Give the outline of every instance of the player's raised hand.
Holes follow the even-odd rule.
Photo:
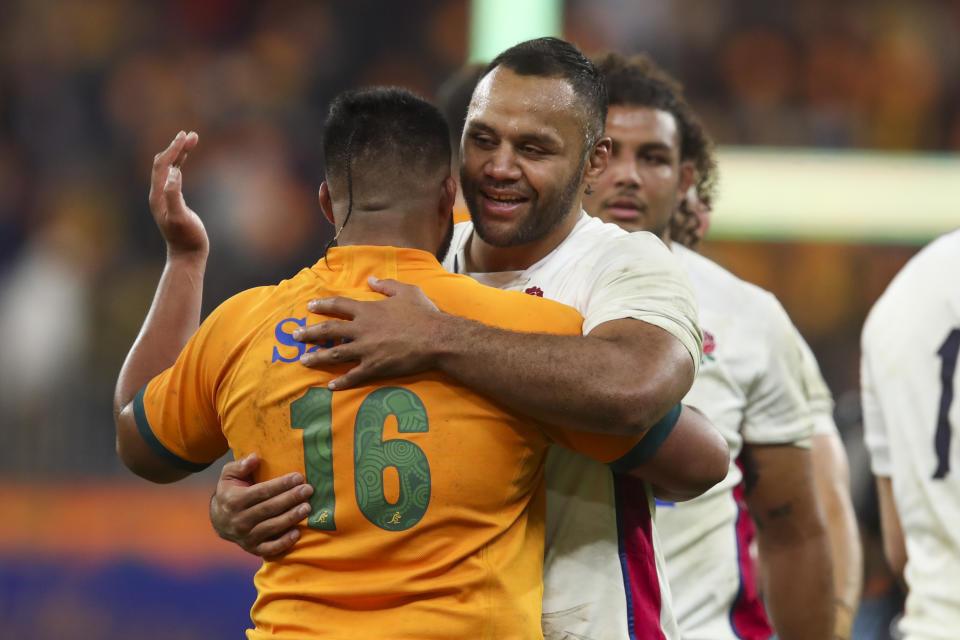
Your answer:
[[[198,135],[194,132],[185,133],[181,130],[167,148],[154,157],[149,202],[152,214],[167,244],[168,255],[196,254],[205,256],[209,247],[209,241],[203,224],[198,215],[186,205],[182,192],[182,174],[181,169],[190,151],[194,149],[198,142]]]
[[[417,374],[434,367],[430,347],[447,315],[441,312],[419,287],[387,279],[382,280],[370,278],[370,288],[389,297],[375,301],[359,301],[342,297],[314,300],[308,304],[308,309],[315,313],[342,317],[346,320],[330,320],[296,330],[293,337],[302,342],[312,343],[348,339],[347,343],[307,353],[301,358],[301,363],[309,367],[318,368],[350,362],[360,362],[344,375],[331,381],[329,387],[336,390],[358,386],[379,379]]]
[[[227,463],[222,470],[215,493],[210,501],[210,519],[215,530],[222,538],[235,543],[248,552],[263,557],[276,556],[288,550],[300,537],[296,525],[310,513],[309,497],[313,494],[313,488],[304,482],[302,474],[292,473],[260,483],[253,483],[252,474],[259,465],[259,456],[251,454],[242,459]]]

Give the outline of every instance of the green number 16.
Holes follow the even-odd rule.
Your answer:
[[[373,524],[386,530],[399,531],[408,529],[420,521],[427,509],[431,494],[430,468],[423,450],[412,442],[402,439],[383,440],[383,427],[390,416],[396,417],[399,433],[428,432],[428,421],[425,407],[417,395],[405,388],[385,387],[373,391],[362,402],[357,413],[354,428],[354,460],[355,494],[360,511]],[[315,386],[290,405],[291,428],[303,430],[304,458],[307,482],[314,487],[308,526],[314,529],[336,531],[334,480],[332,445],[332,391]],[[395,467],[399,478],[399,496],[395,503],[388,502],[384,491],[383,474],[387,467]]]

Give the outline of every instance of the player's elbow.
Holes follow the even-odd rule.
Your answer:
[[[694,453],[684,464],[675,466],[671,473],[661,475],[661,479],[655,486],[655,497],[673,502],[681,502],[693,499],[703,494],[723,480],[729,471],[730,454],[727,442],[713,426],[707,422],[708,428],[699,429],[686,447]],[[684,411],[690,411],[690,407],[684,407]]]
[[[116,433],[116,452],[122,463],[134,474],[149,481],[163,484],[178,481],[190,473],[170,466],[158,458],[147,446],[132,420],[128,406],[115,417]]]

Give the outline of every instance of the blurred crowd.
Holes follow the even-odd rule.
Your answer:
[[[401,84],[428,95],[467,59],[468,0],[245,1],[7,0],[0,29],[0,469],[11,478],[123,473],[114,455],[111,395],[116,373],[148,307],[163,261],[163,246],[146,206],[151,158],[181,129],[198,131],[201,143],[185,167],[186,198],[206,223],[213,244],[205,296],[206,310],[242,288],[274,282],[317,260],[331,232],[315,204],[321,164],[319,132],[329,98],[346,87],[370,84]],[[960,46],[950,34],[960,33],[960,2],[780,2],[717,0],[567,0],[565,35],[590,53],[608,49],[647,51],[685,82],[689,96],[716,139],[725,144],[960,150]],[[888,259],[891,274],[914,249],[908,247]],[[800,329],[832,330],[813,315]],[[793,276],[786,284],[801,292],[810,282]],[[859,330],[852,319],[842,338],[847,341]]]

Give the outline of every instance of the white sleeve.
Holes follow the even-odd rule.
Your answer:
[[[801,355],[801,376],[804,386],[812,418],[814,435],[827,435],[839,433],[833,416],[834,406],[833,396],[823,377],[815,356],[807,343],[794,326],[794,332]]]
[[[871,459],[871,468],[875,476],[889,477],[892,472],[887,430],[880,406],[872,372],[870,358],[870,350],[864,338],[861,347],[862,351],[861,362],[861,397],[864,441]]]
[[[802,354],[795,337],[796,331],[785,311],[773,295],[765,292],[765,306],[755,310],[761,324],[755,339],[764,341],[765,366],[760,369],[747,391],[747,399],[741,431],[746,443],[761,444],[794,444],[807,447],[813,432],[813,423],[802,376]]]
[[[603,252],[594,265],[594,284],[582,312],[584,318],[583,333],[587,334],[597,326],[609,321],[626,318],[634,318],[662,328],[680,341],[688,351],[698,371],[701,359],[702,337],[697,318],[697,307],[692,285],[678,260],[657,237],[644,231],[617,237],[597,248]]]

